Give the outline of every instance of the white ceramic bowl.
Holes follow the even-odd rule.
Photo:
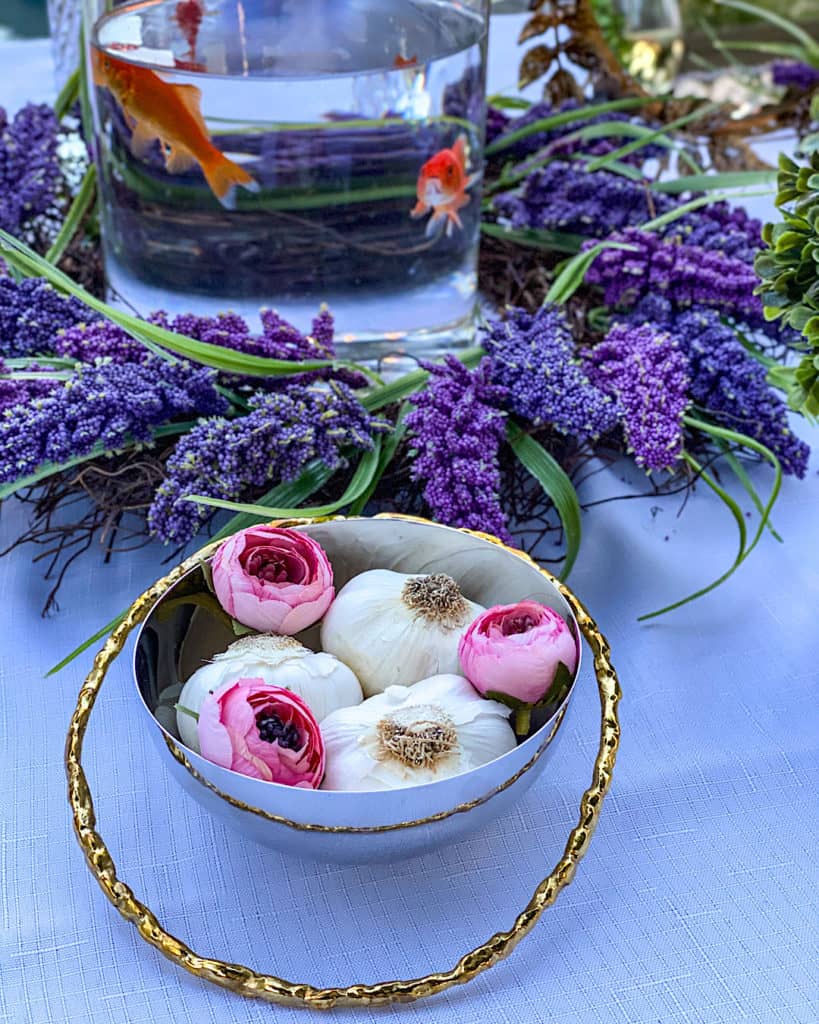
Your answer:
[[[191,598],[205,589],[200,569],[194,569],[177,581],[153,607],[137,635],[133,665],[137,689],[151,722],[159,753],[179,783],[204,806],[246,836],[295,856],[346,862],[399,859],[454,841],[507,810],[541,773],[552,754],[572,692],[543,716],[537,729],[513,750],[478,768],[440,781],[398,790],[358,793],[298,789],[247,777],[209,762],[182,744],[176,732],[174,705],[183,682],[203,663],[235,638],[218,619]],[[408,573],[448,572],[459,584],[466,597],[486,606],[532,599],[556,609],[570,624],[579,640],[579,631],[568,605],[551,578],[526,557],[488,537],[411,518],[380,516],[373,518],[341,518],[296,526],[322,544],[332,562],[337,590],[356,574],[377,567]],[[299,638],[313,647],[318,634],[315,628]]]

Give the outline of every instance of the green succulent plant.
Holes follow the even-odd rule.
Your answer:
[[[763,236],[769,247],[758,255],[755,261],[755,269],[762,282],[756,290],[761,297],[767,320],[780,319],[803,334],[805,353],[799,365],[786,375],[779,369],[777,382],[787,387],[790,406],[812,417],[819,416],[819,150],[810,155],[807,166],[801,166],[785,155],[780,155],[776,206],[782,209],[782,221],[764,226]]]

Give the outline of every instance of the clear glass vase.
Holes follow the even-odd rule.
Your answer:
[[[149,0],[100,13],[101,0],[86,0],[90,74],[94,82],[95,129],[102,199],[102,225],[107,278],[112,291],[142,312],[161,307],[173,311],[233,309],[254,320],[261,306],[273,307],[302,330],[325,301],[336,317],[337,336],[352,358],[375,359],[388,354],[429,355],[470,341],[474,330],[485,108],[485,58],[489,0]]]

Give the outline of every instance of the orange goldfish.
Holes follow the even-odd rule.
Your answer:
[[[466,192],[479,178],[479,173],[468,175],[466,168],[467,157],[465,136],[461,135],[451,148],[442,149],[422,166],[417,183],[417,203],[409,215],[414,218],[422,217],[431,210],[432,214],[426,228],[426,236],[432,236],[442,222],[446,221],[446,235],[451,236],[454,225],[462,229],[462,223],[457,211],[469,203],[472,197]]]
[[[228,158],[212,143],[200,109],[201,91],[194,85],[169,83],[149,69],[130,64],[95,49],[93,53],[93,75],[95,85],[107,88],[119,103],[132,128],[131,149],[136,158],[143,157],[153,142],[158,139],[166,150],[165,165],[169,173],[182,173],[198,163],[209,186],[222,205],[229,209],[235,208],[235,187],[240,186],[255,192],[259,186],[250,174]]]
[[[414,56],[406,58],[399,54],[394,58],[393,67],[396,69],[403,69],[417,66],[417,56]]]

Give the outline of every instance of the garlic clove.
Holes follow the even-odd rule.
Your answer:
[[[360,681],[366,696],[372,696],[394,685],[410,685],[435,674],[459,672],[458,643],[469,624],[485,609],[464,597],[455,581],[444,574],[406,574],[380,568],[359,574],[342,588],[324,618],[321,630],[322,647],[350,666]]]
[[[186,682],[181,692],[178,704],[198,714],[206,695],[243,678],[260,678],[270,685],[286,688],[303,699],[318,722],[337,709],[360,703],[363,699],[362,689],[353,671],[335,657],[324,652],[314,653],[290,636],[260,634],[242,637],[214,656],[212,661],[200,667]],[[196,752],[200,751],[196,718],[177,709],[176,717],[177,729],[183,743]]]

